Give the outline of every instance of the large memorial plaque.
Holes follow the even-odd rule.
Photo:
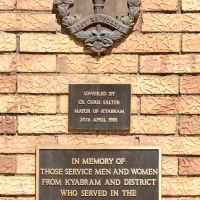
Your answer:
[[[127,84],[73,84],[69,86],[69,130],[74,131],[81,131],[85,132],[94,131],[126,131],[130,130],[130,115],[131,93],[131,85]]]
[[[36,184],[37,200],[99,200],[128,200],[132,199],[137,200],[160,200],[161,195],[160,191],[161,179],[161,171],[160,148],[142,148],[138,149],[128,148],[108,148],[104,149],[90,148],[92,149],[76,148],[64,148],[55,149],[57,148],[40,147],[37,152],[37,179]]]

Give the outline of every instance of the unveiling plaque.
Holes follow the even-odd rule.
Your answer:
[[[81,131],[85,132],[96,131],[126,131],[130,130],[130,115],[131,93],[131,85],[127,84],[71,84],[69,87],[69,123],[68,121],[70,131]]]
[[[63,149],[49,148],[41,147],[37,153],[37,200],[89,200],[87,199],[96,200],[128,200],[132,199],[139,200],[160,200],[161,195],[160,190],[160,179],[161,175],[160,162],[160,149],[156,148],[140,149],[125,148],[115,149],[111,148],[101,149],[73,149],[75,148]]]

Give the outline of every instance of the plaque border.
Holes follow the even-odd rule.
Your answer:
[[[140,150],[158,150],[158,161],[159,177],[158,175],[159,181],[158,190],[159,194],[158,196],[158,200],[161,200],[162,196],[161,189],[162,177],[161,158],[162,158],[161,147],[155,146],[119,146],[121,145],[117,146],[113,145],[114,146],[107,145],[109,146],[104,145],[100,145],[96,146],[95,145],[91,145],[88,147],[84,146],[86,145],[75,146],[71,145],[67,146],[59,145],[60,146],[53,145],[49,146],[47,145],[41,145],[36,147],[36,182],[35,186],[36,196],[36,200],[39,200],[39,159],[39,151],[42,150],[65,150],[90,150],[94,149],[101,150]]]

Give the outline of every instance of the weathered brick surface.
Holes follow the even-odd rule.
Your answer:
[[[179,175],[200,175],[200,157],[189,157],[187,158],[179,158]]]
[[[199,32],[200,30],[200,14],[144,14],[143,17],[143,29],[142,27],[143,32],[189,32]]]
[[[16,173],[19,174],[35,174],[35,170],[36,166],[35,157],[34,155],[18,155],[16,158],[17,165],[16,169]]]
[[[176,117],[170,117],[152,116],[134,116],[131,118],[132,122],[131,133],[142,134],[175,134],[176,132]]]
[[[190,54],[186,55],[162,55],[148,56],[150,55],[140,57],[140,72],[143,73],[200,73],[200,56],[197,54]]]
[[[1,156],[0,154],[0,174],[14,174],[16,171],[16,160],[14,156]]]
[[[138,53],[151,52],[179,52],[180,50],[180,35],[178,34],[172,34],[174,35],[168,34],[148,34],[144,35],[138,34],[133,34],[128,37],[125,42],[120,44],[118,47],[113,49],[113,52],[116,53],[121,53],[134,52]]]
[[[56,113],[56,97],[54,96],[44,96],[38,95],[40,96],[28,95],[4,95],[0,96],[0,113]]]
[[[14,137],[10,136],[4,136],[0,137],[0,153],[35,153],[37,145],[55,145],[57,142],[56,138],[53,136],[27,136],[29,137],[22,136],[18,136]]]
[[[19,134],[31,134],[35,133],[42,134],[55,134],[68,133],[67,121],[68,121],[66,116],[19,116],[18,119],[18,130]],[[149,117],[142,116],[140,117],[134,116],[131,118],[132,122],[131,133],[148,134],[175,134],[176,132],[176,117],[154,117],[149,116]]]
[[[200,69],[200,0],[141,0],[141,15],[134,32],[115,45],[113,49],[105,55],[96,56],[88,50],[77,40],[61,31],[61,26],[57,22],[55,15],[56,11],[53,7],[53,0],[0,0],[0,53],[0,161],[0,200],[35,200],[35,152],[38,145],[57,145],[94,147],[98,146],[104,148],[109,145],[126,147],[155,146],[161,147],[162,155],[162,190],[163,200],[200,200],[200,147],[200,81],[199,77]],[[129,133],[123,134],[117,132],[110,134],[73,134],[68,132],[68,86],[73,83],[80,84],[86,83],[91,84],[97,83],[102,84],[131,84],[132,89],[131,106],[131,129]]]
[[[17,120],[15,116],[0,116],[0,134],[15,134],[16,132]]]
[[[152,136],[141,136],[138,141],[138,144],[142,145],[155,146],[160,146],[162,150],[162,154],[171,155],[200,155],[200,151],[199,147],[200,143],[200,138],[198,137],[189,137],[171,136],[167,136],[169,137],[163,136],[158,136],[160,137]]]
[[[12,72],[11,65],[13,65],[13,59],[11,55],[5,54],[7,55],[0,55],[0,72]],[[16,71],[15,69],[12,71]]]
[[[25,176],[0,176],[0,186],[1,184],[0,191],[0,195],[34,195],[35,193],[35,177]]]
[[[0,93],[14,93],[16,90],[16,76],[12,76],[0,75]]]
[[[0,55],[0,72],[56,72],[56,56],[54,55],[40,55],[35,54],[31,55],[27,54],[7,54],[3,55]]]
[[[140,100],[137,96],[133,96],[132,94],[131,99],[131,114],[137,114],[139,112],[140,106]]]
[[[180,77],[180,92],[182,93],[189,94],[187,93],[192,94],[200,94],[200,76],[182,76],[184,77]]]
[[[200,155],[200,151],[199,147],[200,143],[200,138],[196,137],[191,137],[169,136],[142,136],[136,137],[130,136],[126,136],[108,135],[110,136],[101,135],[95,136],[97,135],[61,135],[59,136],[58,137],[58,144],[61,145],[80,145],[84,146],[93,145],[116,145],[126,146],[128,145],[135,146],[139,147],[140,145],[143,146],[160,146],[162,149],[162,154],[171,155]]]
[[[185,134],[191,135],[200,134],[200,116],[181,116],[180,119],[180,133],[184,135]]]
[[[17,9],[24,10],[38,10],[51,11],[53,7],[53,0],[41,0],[43,1],[37,0],[17,0]]]
[[[28,13],[0,13],[0,30],[5,31],[56,31],[57,27],[56,18],[56,16],[52,14],[42,14],[32,13],[34,14]]]
[[[16,0],[0,0],[0,10],[13,10],[15,7]]]
[[[181,24],[182,19],[182,15],[176,14],[143,14],[143,24],[142,31],[145,32],[180,32],[182,29],[182,22]]]
[[[25,34],[20,35],[20,51],[25,52],[83,52],[83,46],[81,46],[77,44],[67,36],[63,34],[29,34],[25,33]]]
[[[16,49],[16,35],[14,34],[2,32],[0,32],[0,51],[3,52],[1,51],[6,51],[10,52],[11,51],[15,51]]]
[[[176,76],[162,76],[164,77],[158,76],[132,76],[132,93],[135,94],[177,94],[178,92],[178,77]]]
[[[59,135],[58,138],[58,144],[61,145],[75,145],[75,146],[79,145],[83,146],[88,147],[88,145],[93,146],[99,145],[100,146],[105,145],[103,146],[114,145],[116,146],[116,144],[119,145],[124,146],[136,144],[135,143],[134,137],[130,136],[126,136],[108,135],[92,135],[94,134],[87,135],[81,135],[75,134],[73,135]]]
[[[200,34],[183,34],[182,47],[183,52],[200,52]]]
[[[125,53],[130,52],[128,53],[143,52],[179,52],[180,48],[180,35],[178,34],[170,35],[172,34],[149,34],[145,35],[139,34],[133,34],[128,37],[124,43],[122,43],[117,47],[113,49],[113,53]],[[20,37],[20,51],[27,52],[78,52],[83,53],[84,51],[82,45],[76,44],[70,38],[63,34],[22,34]]]
[[[87,75],[89,74],[81,75],[77,74],[72,76],[73,75],[53,76],[54,75],[48,76],[19,76],[18,83],[18,92],[23,93],[68,93],[68,87],[69,83],[132,83],[132,93],[135,94],[178,94],[178,77],[174,76],[167,76],[163,77],[157,76],[141,76],[119,75]]]
[[[162,197],[163,200],[199,200],[199,197],[181,197],[175,198],[171,197],[173,198],[167,197]]]
[[[35,200],[37,198],[33,197],[18,197],[15,199],[20,200]]]
[[[182,113],[187,114],[199,114],[200,112],[200,96],[187,96],[175,97],[167,96],[163,97],[159,96],[154,97],[150,96],[145,96],[147,97],[142,97],[141,102],[141,111],[142,113],[161,114],[178,114]]]
[[[174,157],[164,157],[163,156],[161,165],[162,171],[162,175],[169,176],[174,176],[178,175],[178,158]]]
[[[12,197],[0,197],[0,200],[16,200],[16,198]]]
[[[176,0],[168,0],[166,3],[166,0],[144,0],[140,1],[142,2],[142,7],[141,7],[143,11],[176,11],[178,6],[178,1]]]
[[[187,11],[199,11],[200,9],[200,0],[182,0],[182,10]]]
[[[70,73],[74,74],[79,73],[79,74],[90,73],[99,73],[97,74],[106,73],[136,73],[138,72],[138,56],[134,55],[113,55],[101,57],[94,57],[87,55],[75,55],[72,54],[68,55],[59,55],[58,58],[57,63],[57,67],[59,72]]]
[[[178,178],[163,178],[162,181],[162,195],[177,196],[195,196],[200,195],[200,180],[198,177],[194,178],[184,178],[180,177]]]
[[[63,95],[59,97],[59,112],[65,114],[63,113],[68,113],[68,104],[69,102],[68,101],[69,99],[67,95]]]
[[[68,131],[68,125],[67,127],[68,121],[68,119],[65,114],[65,116],[55,116],[49,115],[51,116],[19,116],[18,119],[18,130],[19,134],[31,134],[35,133],[52,134],[67,133]]]

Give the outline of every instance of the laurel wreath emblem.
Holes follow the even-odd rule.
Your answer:
[[[120,40],[123,36],[128,34],[133,28],[137,21],[139,17],[140,11],[140,0],[127,0],[128,12],[128,16],[117,16],[115,20],[113,17],[113,23],[119,24],[117,25],[124,27],[127,31],[124,32],[117,27],[111,27],[110,30],[105,30],[102,26],[104,25],[103,21],[95,24],[97,30],[87,30],[87,26],[74,31],[74,27],[82,20],[81,14],[77,14],[73,16],[70,15],[70,8],[74,6],[74,0],[56,0],[57,7],[59,18],[60,16],[62,26],[67,30],[72,31],[74,36],[83,42],[86,47],[91,49],[92,52],[99,54],[106,51],[109,48],[113,47],[115,42]],[[104,7],[105,0],[92,0],[95,8],[95,15],[98,15],[100,18],[105,15],[101,15]],[[79,27],[81,26],[76,26]]]

